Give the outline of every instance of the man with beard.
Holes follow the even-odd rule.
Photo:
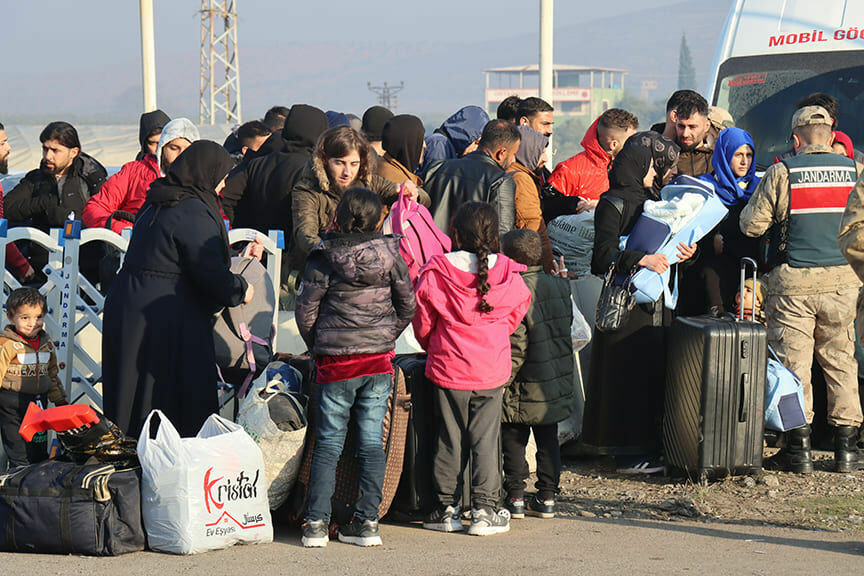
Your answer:
[[[28,172],[9,194],[6,199],[6,213],[10,220],[20,223],[29,221],[31,225],[47,233],[52,228],[62,228],[73,212],[76,219],[80,219],[86,202],[100,189],[107,176],[106,170],[97,160],[82,152],[77,130],[67,122],[58,121],[48,124],[40,134],[43,159],[39,168]],[[33,243],[31,249],[31,263],[39,271],[47,261],[47,252]],[[95,256],[89,264],[82,265],[82,269],[88,277],[96,277],[95,266],[98,260]],[[85,254],[91,250],[82,250],[82,261],[91,260]]]
[[[36,273],[14,243],[9,243],[6,247],[6,257],[7,267],[14,271],[19,279],[25,282],[31,280]],[[5,131],[5,126],[0,122],[0,175],[4,175],[8,173],[8,161],[11,151]],[[4,218],[4,209],[3,192],[2,183],[0,183],[0,218]]]
[[[543,99],[536,97],[529,97],[520,101],[517,109],[516,122],[519,125],[528,126],[548,137],[552,135],[554,122],[554,108]]]
[[[398,198],[399,188],[389,181],[373,173],[374,157],[367,138],[349,126],[337,126],[326,131],[319,140],[314,153],[301,174],[292,192],[292,210],[294,221],[293,233],[292,264],[296,269],[304,270],[306,257],[321,240],[321,235],[332,223],[336,207],[344,192],[353,186],[365,187],[379,195],[384,206],[391,206]],[[429,196],[424,192],[419,190],[413,182],[406,180],[401,187],[403,192],[425,205],[429,205]]]
[[[696,177],[713,172],[712,164],[713,146],[709,141],[708,137],[711,124],[708,117],[709,113],[709,106],[704,97],[693,91],[683,94],[675,110],[675,125],[676,129],[675,140],[681,149],[678,164],[678,173]]]

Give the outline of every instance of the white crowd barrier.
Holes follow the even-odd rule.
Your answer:
[[[81,222],[69,220],[64,229],[53,229],[47,234],[35,228],[25,227],[9,228],[7,220],[0,218],[0,268],[3,272],[3,302],[10,292],[21,285],[12,273],[6,269],[6,244],[18,241],[28,241],[48,250],[48,262],[42,270],[47,279],[39,289],[46,296],[48,307],[45,319],[45,329],[54,340],[57,351],[60,378],[71,402],[86,402],[102,410],[101,384],[102,380],[101,353],[103,312],[105,299],[98,288],[80,273],[79,258],[81,246],[96,241],[119,251],[121,267],[131,238],[132,229],[125,229],[121,235],[107,229],[82,229]],[[271,231],[268,236],[252,229],[236,229],[228,231],[231,245],[260,238],[266,253],[266,268],[278,294],[281,272],[281,253],[284,248],[283,231]],[[273,325],[279,325],[278,310],[274,314]]]

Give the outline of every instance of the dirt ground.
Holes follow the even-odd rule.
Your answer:
[[[721,480],[702,485],[685,479],[660,476],[629,476],[616,473],[611,458],[565,458],[558,504],[559,515],[598,518],[648,519],[665,521],[694,520],[698,522],[770,526],[864,533],[864,471],[842,474],[829,471],[833,456],[831,452],[814,452],[816,471],[810,475],[765,471],[758,475]],[[766,456],[775,450],[767,449]]]

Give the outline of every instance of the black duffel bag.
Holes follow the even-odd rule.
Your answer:
[[[83,465],[57,460],[48,460],[37,464],[17,469],[0,477],[0,551],[70,554],[93,556],[113,556],[143,550],[146,542],[141,513],[140,496],[140,467],[118,468],[113,465],[100,463]]]

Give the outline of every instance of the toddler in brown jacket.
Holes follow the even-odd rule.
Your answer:
[[[35,288],[20,288],[11,292],[6,302],[6,310],[9,323],[0,335],[0,430],[4,447],[11,467],[26,465],[44,458],[46,454],[37,454],[33,446],[25,442],[18,432],[29,403],[44,395],[56,405],[63,405],[68,403],[58,376],[58,365],[54,344],[43,328],[47,304],[44,296]]]

